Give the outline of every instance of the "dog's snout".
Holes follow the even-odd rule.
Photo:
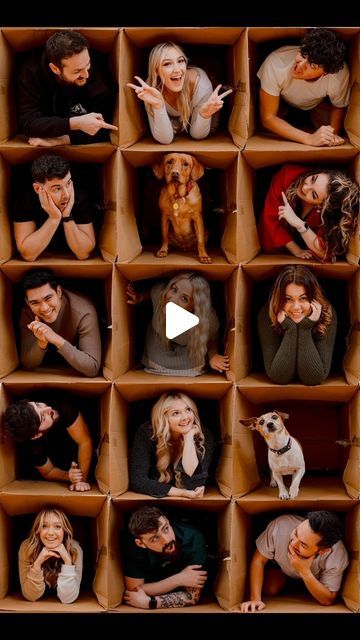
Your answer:
[[[175,170],[173,171],[172,171],[171,175],[174,180],[178,180],[180,177],[180,172]]]
[[[271,422],[271,421],[267,423],[267,428],[269,432],[273,432],[276,431],[276,427],[273,422]]]

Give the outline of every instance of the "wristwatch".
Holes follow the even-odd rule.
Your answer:
[[[74,220],[73,216],[72,215],[71,213],[69,216],[62,217],[62,222],[65,223],[69,222],[70,220]]]
[[[150,596],[149,605],[149,609],[156,609],[157,607],[157,600],[155,596]]]
[[[298,230],[298,231],[301,235],[305,233],[308,229],[309,231],[309,227],[308,223],[304,222],[303,228],[302,230]]]

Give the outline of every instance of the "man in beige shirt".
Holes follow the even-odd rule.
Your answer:
[[[262,599],[262,589],[267,595],[275,596],[282,590],[288,578],[302,579],[308,591],[321,605],[331,605],[335,600],[341,585],[343,572],[349,564],[347,551],[340,539],[342,535],[341,523],[336,515],[328,511],[315,511],[307,513],[307,518],[294,515],[282,515],[272,521],[256,541],[257,548],[252,559],[250,571],[250,600],[241,604],[242,613],[262,611],[266,606]],[[265,571],[265,567],[269,560],[276,564]]]

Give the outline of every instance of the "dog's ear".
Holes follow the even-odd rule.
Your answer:
[[[162,158],[160,162],[154,164],[152,167],[153,172],[158,179],[162,179],[164,177],[165,171],[164,163]]]
[[[284,420],[285,420],[289,418],[289,414],[280,412],[281,411],[276,411],[277,414]]]
[[[251,417],[253,418],[239,420],[239,422],[245,426],[250,428],[252,430],[256,430],[257,417]]]
[[[191,173],[191,178],[195,181],[199,180],[203,175],[204,173],[204,169],[202,165],[198,162],[196,158],[192,156],[193,161],[193,165]]]

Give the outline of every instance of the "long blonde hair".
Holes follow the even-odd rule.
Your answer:
[[[293,182],[289,186],[286,192],[287,199],[293,208],[300,200],[297,194],[298,188],[302,186],[306,178],[312,175],[320,173],[324,173],[328,178],[327,194],[320,208],[321,214],[321,221],[325,228],[326,259],[334,261],[337,255],[345,254],[350,239],[355,229],[359,213],[360,191],[359,186],[349,177],[342,171],[335,169],[311,169],[303,173]]]
[[[172,285],[182,279],[188,279],[191,283],[193,291],[193,300],[194,304],[193,313],[199,317],[199,323],[191,331],[187,346],[187,350],[191,361],[194,365],[200,362],[204,362],[207,351],[207,344],[209,339],[210,323],[210,318],[212,311],[210,287],[206,279],[195,272],[181,272],[170,280],[164,288],[160,295],[158,306],[154,311],[152,323],[154,329],[161,339],[167,349],[169,346],[169,341],[166,337],[166,296]]]
[[[170,48],[175,48],[185,59],[187,65],[188,61],[187,57],[181,47],[173,42],[170,41],[157,44],[150,52],[148,66],[148,76],[146,80],[147,84],[158,89],[163,94],[163,85],[158,72],[162,61],[166,55],[166,51]],[[183,88],[177,96],[177,103],[176,108],[180,116],[180,124],[186,132],[190,123],[191,113],[191,103],[194,89],[191,85],[190,78],[188,71],[189,67],[187,67]],[[152,106],[145,104],[146,109],[152,113]]]
[[[321,314],[319,319],[313,327],[312,331],[317,337],[326,335],[328,328],[331,323],[333,314],[331,305],[325,296],[318,281],[313,273],[307,268],[299,265],[285,267],[279,274],[276,280],[270,295],[269,304],[269,315],[274,331],[279,334],[284,333],[284,331],[277,319],[278,313],[284,308],[286,301],[286,289],[287,285],[292,284],[303,286],[307,297],[309,301],[315,300],[321,304]]]
[[[168,417],[168,413],[174,400],[182,400],[186,405],[190,407],[194,414],[194,418],[195,432],[194,436],[195,448],[201,459],[205,456],[205,448],[204,444],[205,440],[196,404],[190,397],[181,392],[167,392],[160,397],[153,407],[151,413],[152,437],[156,444],[157,468],[159,475],[159,482],[164,483],[168,483],[175,478],[175,487],[181,487],[181,480],[180,473],[174,473],[173,469],[176,465],[177,461],[172,461],[172,448],[171,435]],[[180,459],[182,452],[182,447],[177,458]]]
[[[40,532],[44,522],[50,514],[58,518],[64,531],[64,536],[63,543],[73,562],[76,560],[77,552],[72,544],[73,540],[73,530],[69,520],[64,512],[52,506],[48,506],[40,511],[37,515],[32,526],[29,537],[27,540],[28,543],[26,552],[29,561],[32,565],[39,555],[44,545],[40,539]],[[51,557],[42,564],[42,568],[45,582],[49,587],[55,587],[57,583],[58,578],[63,562],[60,558]]]

